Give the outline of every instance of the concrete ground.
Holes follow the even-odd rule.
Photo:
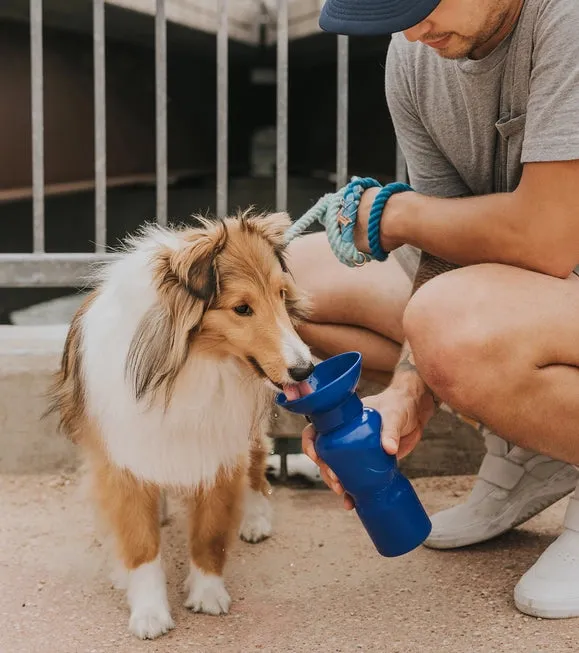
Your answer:
[[[172,519],[164,531],[170,595],[176,629],[153,643],[136,640],[127,633],[127,611],[123,595],[109,585],[102,547],[95,540],[90,510],[84,501],[77,474],[36,474],[0,475],[0,583],[0,649],[1,653],[103,653],[109,651],[163,653],[252,653],[256,651],[310,652],[455,653],[554,653],[577,650],[577,620],[547,621],[524,617],[513,607],[512,592],[515,582],[560,531],[565,499],[513,532],[490,543],[454,552],[438,552],[421,548],[399,559],[382,559],[375,552],[355,514],[342,510],[336,497],[326,490],[274,488],[275,534],[269,541],[256,545],[237,542],[225,575],[234,604],[228,617],[212,617],[190,614],[181,604],[183,597],[180,587],[187,568],[183,518],[179,506],[171,504]],[[472,485],[472,477],[416,478],[415,485],[429,513],[459,502]]]
[[[344,512],[337,497],[315,484],[315,475],[303,456],[290,455],[291,487],[275,486],[275,533],[272,539],[256,546],[237,542],[226,575],[233,602],[231,614],[221,618],[190,614],[182,605],[181,584],[188,568],[181,507],[172,504],[173,518],[164,531],[171,603],[177,628],[168,635],[153,642],[140,642],[127,633],[128,612],[123,594],[111,588],[103,549],[95,538],[90,508],[81,494],[75,447],[56,434],[56,416],[40,419],[46,407],[46,389],[60,357],[65,328],[55,324],[69,307],[66,302],[53,306],[52,325],[0,327],[0,619],[0,653],[174,653],[333,652],[378,651],[382,653],[554,653],[579,650],[573,638],[579,621],[548,622],[524,617],[513,606],[512,591],[517,580],[560,531],[565,500],[510,534],[487,544],[456,552],[437,552],[421,548],[404,557],[392,560],[379,558],[355,514]],[[401,466],[414,483],[429,513],[461,501],[470,488],[483,452],[483,443],[474,430],[442,412],[428,426],[422,443]],[[277,416],[277,434],[295,432],[295,425]],[[39,316],[33,311],[20,313],[21,324],[38,323]],[[271,456],[271,473],[274,478],[280,457]]]

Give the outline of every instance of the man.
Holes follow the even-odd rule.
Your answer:
[[[324,30],[347,35],[393,34],[386,60],[386,97],[398,140],[406,158],[412,192],[396,193],[385,204],[380,225],[381,246],[394,253],[386,260],[351,269],[335,260],[321,233],[295,241],[291,249],[291,266],[299,283],[312,293],[315,313],[302,330],[303,337],[321,357],[356,348],[363,353],[366,376],[390,383],[384,392],[365,401],[383,414],[383,447],[403,457],[414,449],[439,400],[485,424],[487,452],[473,491],[466,503],[433,516],[433,532],[425,545],[445,549],[481,542],[519,525],[576,488],[579,460],[579,191],[579,4],[576,0],[327,0],[319,22]],[[517,583],[514,600],[521,611],[546,618],[579,617],[579,487],[569,501],[562,534]],[[367,221],[377,188],[362,194],[354,233],[358,249],[368,252]],[[304,451],[319,464],[326,483],[341,495],[344,489],[313,451],[313,431],[310,426],[303,434]]]

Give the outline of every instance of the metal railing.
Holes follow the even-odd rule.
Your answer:
[[[29,254],[0,254],[0,287],[28,287],[33,286],[60,287],[77,285],[87,274],[91,266],[115,255],[106,251],[107,196],[106,107],[105,81],[105,0],[93,0],[94,108],[95,248],[93,253],[45,253],[43,63],[43,0],[30,0],[31,98],[32,122],[33,252]],[[155,30],[156,176],[156,215],[159,223],[166,226],[168,207],[167,106],[167,45],[166,0],[156,0]],[[276,210],[286,210],[288,190],[288,112],[289,38],[288,0],[277,0],[277,81]],[[217,161],[216,206],[218,215],[226,215],[228,206],[228,13],[229,0],[217,0]],[[337,40],[337,78],[336,187],[346,184],[348,173],[348,101],[349,43],[347,37],[339,36]],[[405,162],[397,146],[396,179],[405,179]]]

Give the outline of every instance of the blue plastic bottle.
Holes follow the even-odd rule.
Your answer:
[[[400,556],[416,548],[427,538],[431,530],[431,523],[410,482],[400,473],[395,456],[386,453],[380,444],[381,418],[378,412],[363,405],[355,391],[360,377],[362,356],[357,352],[350,352],[327,359],[316,366],[308,381],[314,392],[290,402],[282,392],[275,401],[289,411],[309,417],[317,432],[315,447],[318,456],[327,463],[336,474],[345,490],[353,499],[357,513],[379,553],[387,557]]]

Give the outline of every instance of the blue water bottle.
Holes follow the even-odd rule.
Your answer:
[[[308,381],[314,392],[290,402],[282,392],[277,396],[276,403],[291,412],[307,416],[313,424],[317,433],[315,448],[318,455],[336,474],[345,490],[353,499],[357,513],[379,553],[387,557],[401,556],[418,547],[428,536],[431,530],[431,523],[409,480],[400,473],[395,456],[385,452],[381,445],[381,416],[377,411],[364,406],[355,391],[360,377],[362,356],[357,352],[349,352],[328,359],[317,365]]]

